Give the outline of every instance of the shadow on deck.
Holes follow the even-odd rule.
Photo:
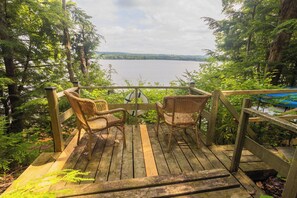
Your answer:
[[[157,138],[152,125],[128,125],[126,128],[126,135],[127,147],[123,148],[122,133],[114,128],[103,132],[101,138],[98,134],[96,140],[92,145],[92,159],[88,161],[86,144],[87,140],[87,136],[83,135],[79,145],[76,145],[76,135],[73,139],[62,153],[58,154],[43,153],[19,178],[19,183],[24,183],[47,173],[57,171],[63,169],[74,169],[89,172],[88,178],[93,178],[95,181],[84,181],[78,184],[60,183],[57,185],[51,186],[50,190],[71,189],[65,194],[61,194],[58,196],[65,196],[66,194],[71,196],[110,197],[148,197],[177,196],[186,195],[208,197],[229,197],[233,196],[238,197],[259,197],[261,192],[253,182],[243,171],[258,173],[256,172],[271,169],[259,159],[247,150],[243,150],[243,155],[241,159],[240,170],[235,173],[231,174],[226,170],[230,167],[233,146],[216,146],[197,148],[192,131],[175,133],[171,151],[166,153],[167,143],[166,127],[164,126]]]

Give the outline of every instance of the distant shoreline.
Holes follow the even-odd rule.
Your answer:
[[[205,62],[207,58],[207,56],[199,55],[179,55],[159,54],[137,54],[133,53],[117,52],[97,52],[101,59],[118,60],[167,60],[186,61],[190,61]]]

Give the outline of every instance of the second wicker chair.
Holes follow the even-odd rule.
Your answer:
[[[199,117],[201,112],[204,108],[206,103],[210,96],[206,95],[188,95],[184,96],[170,96],[164,97],[163,104],[159,102],[156,103],[157,114],[158,114],[157,128],[156,132],[158,137],[159,126],[161,121],[165,122],[166,125],[170,128],[169,133],[168,152],[170,149],[173,132],[177,129],[182,129],[186,130],[188,128],[193,128],[195,132],[197,147],[200,148],[199,141],[198,126]]]

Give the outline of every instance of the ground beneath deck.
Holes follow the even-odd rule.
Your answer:
[[[271,169],[248,151],[244,149],[240,165],[240,169],[237,173],[230,174],[227,170],[230,166],[232,154],[233,146],[215,146],[207,147],[202,143],[202,147],[198,149],[194,138],[194,133],[190,130],[185,133],[183,131],[175,132],[170,152],[167,152],[168,129],[164,125],[157,138],[153,125],[128,125],[126,128],[126,148],[124,148],[123,139],[123,134],[115,128],[103,131],[100,135],[98,133],[92,144],[92,159],[88,160],[88,154],[86,146],[88,136],[84,134],[80,141],[79,146],[74,139],[62,153],[53,160],[47,160],[48,155],[44,154],[36,163],[41,164],[46,168],[39,168],[40,174],[62,169],[74,169],[89,172],[88,178],[94,179],[94,181],[83,181],[78,184],[62,183],[51,187],[51,190],[67,189],[71,189],[78,193],[74,195],[96,194],[100,193],[100,197],[104,196],[108,197],[112,195],[118,196],[117,192],[128,197],[134,194],[142,195],[152,191],[157,192],[157,194],[145,194],[149,196],[175,196],[193,194],[197,194],[205,196],[213,196],[228,197],[235,195],[239,197],[247,197],[251,196],[258,197],[262,193],[260,190],[244,172],[256,172]],[[24,172],[23,178],[27,180],[34,177],[35,171]],[[177,194],[169,194],[175,192]],[[33,169],[36,168],[33,164]]]

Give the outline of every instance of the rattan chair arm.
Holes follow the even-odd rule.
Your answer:
[[[163,117],[164,112],[164,108],[163,104],[159,103],[161,102],[156,102],[156,106],[157,112],[159,116]]]
[[[107,118],[102,116],[103,117],[97,116],[93,117],[90,118],[86,120],[88,121],[91,121],[99,119],[104,119],[108,124],[108,119]]]
[[[106,111],[102,111],[94,113],[97,115],[97,116],[111,114],[118,113],[122,113],[122,117],[121,119],[124,123],[126,120],[126,110],[123,108],[119,108],[110,110]]]

